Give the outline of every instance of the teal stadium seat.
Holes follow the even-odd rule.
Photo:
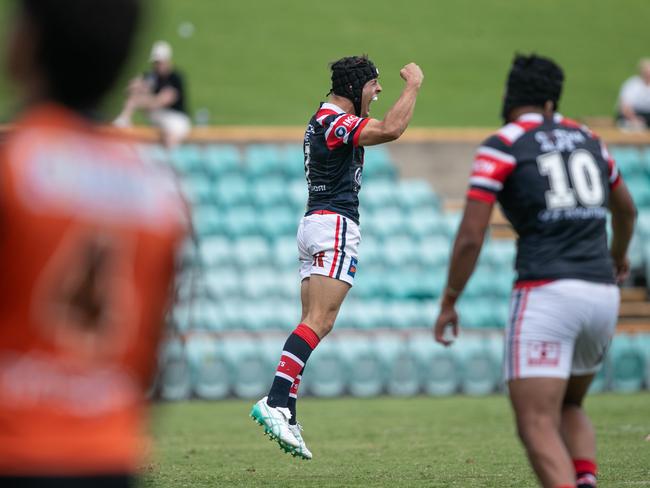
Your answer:
[[[390,269],[395,267],[400,268],[418,263],[418,243],[412,237],[403,235],[399,235],[392,237],[384,238],[383,251],[384,262]]]
[[[304,215],[306,207],[308,196],[307,184],[304,178],[291,180],[287,188],[288,197],[293,207],[302,215]]]
[[[364,217],[364,224],[363,222],[364,233],[384,239],[385,241],[394,238],[398,235],[408,235],[408,231],[403,214],[398,207],[393,206],[389,207],[377,208]]]
[[[235,145],[209,144],[203,148],[203,158],[205,162],[205,167],[207,174],[216,179],[224,175],[236,173],[241,171],[241,155],[239,150]]]
[[[233,394],[240,398],[257,400],[266,393],[272,381],[276,364],[272,363],[264,355],[256,340],[252,336],[242,337],[223,338],[222,347],[230,375]]]
[[[307,371],[303,380],[305,389],[312,394],[318,397],[335,397],[340,396],[346,391],[348,375],[347,368],[341,352],[344,348],[338,339],[331,337],[324,341],[314,351],[310,357]]]
[[[466,335],[462,335],[456,340],[454,346],[457,350],[462,366],[461,389],[463,393],[474,396],[485,395],[492,393],[498,388],[502,375],[501,371],[502,357],[497,356],[494,349],[489,344],[489,340],[485,337],[473,337]]]
[[[610,357],[611,356],[607,355],[604,360],[602,366],[596,374],[590,386],[589,391],[591,393],[596,393],[605,391],[609,389],[611,378],[611,362]]]
[[[355,373],[349,376],[348,385],[348,390],[350,394],[356,397],[373,397],[381,394],[384,387],[384,367],[376,346],[367,336],[362,337],[355,337],[344,340],[341,350],[348,370]]]
[[[230,207],[223,215],[223,228],[227,235],[235,239],[249,236],[258,235],[259,229],[259,216],[257,210],[251,206]]]
[[[270,176],[272,177],[263,178],[255,180],[252,185],[251,196],[255,205],[259,210],[263,210],[290,203],[289,196],[286,187],[286,179],[279,176]]]
[[[644,352],[639,346],[638,338],[620,334],[615,336],[609,352],[611,361],[611,387],[613,391],[628,392],[633,392],[638,391],[643,388],[645,371],[646,365],[645,364],[646,358]]]
[[[358,272],[355,279],[355,284],[350,293],[354,296],[361,298],[367,298],[380,297],[386,295],[388,287],[385,278],[386,273],[382,270],[363,267],[362,272]]]
[[[296,235],[300,220],[300,215],[298,215],[292,207],[283,205],[279,206],[273,206],[259,211],[259,230],[268,240],[274,240],[286,236],[291,236],[294,241],[294,249],[295,243]],[[293,251],[295,256],[297,251]]]
[[[184,345],[179,339],[173,339],[164,344],[160,358],[160,367],[161,375],[159,381],[159,391],[160,395],[163,400],[173,401],[184,400],[190,397],[192,391],[191,376],[189,365],[186,358]]]
[[[448,237],[453,240],[455,239],[457,232],[459,226],[462,219],[462,213],[458,212],[456,213],[445,213],[442,217],[442,232]]]
[[[385,180],[379,180],[367,183],[362,189],[362,198],[365,206],[372,212],[376,212],[387,207],[397,206],[397,187],[393,181]]]
[[[258,235],[252,235],[250,236],[242,237],[234,242],[233,263],[241,269],[253,269],[262,265],[272,264],[271,259],[271,253],[268,242],[265,238]]]
[[[245,170],[249,177],[259,179],[271,176],[281,176],[284,163],[284,155],[279,146],[268,144],[252,144],[247,147],[244,157],[245,165]]]
[[[415,355],[411,353],[405,341],[391,337],[380,337],[376,339],[375,345],[380,355],[385,371],[386,390],[389,395],[398,396],[414,396],[420,391],[420,371],[419,364]]]
[[[427,269],[436,268],[442,268],[446,267],[450,259],[451,247],[451,243],[447,237],[441,236],[431,236],[433,237],[423,238],[418,245],[417,256],[421,265]]]
[[[201,147],[195,144],[184,144],[175,147],[169,151],[170,158],[173,166],[182,174],[190,174],[205,175],[205,158]]]
[[[221,332],[225,328],[220,316],[221,311],[217,302],[207,297],[204,296],[195,298],[191,303],[191,306],[193,310],[192,317],[193,328],[196,330],[205,330],[213,332]]]
[[[159,164],[163,164],[167,165],[171,164],[169,152],[166,148],[159,144],[137,144],[137,150],[140,157],[146,160],[152,161]]]
[[[266,266],[262,266],[243,271],[241,275],[242,291],[242,296],[249,299],[257,307],[261,300],[277,297],[278,289],[276,283],[276,273],[274,269]]]
[[[186,345],[186,352],[190,368],[193,391],[198,398],[209,400],[223,399],[228,396],[230,388],[228,366],[223,355],[219,342],[211,336],[194,334],[188,338]]]
[[[397,201],[405,212],[410,212],[415,209],[438,210],[440,203],[438,198],[427,181],[420,179],[411,179],[409,180],[402,180],[398,182],[396,191]]]
[[[230,208],[235,206],[252,204],[250,191],[248,180],[244,177],[240,175],[229,175],[218,179],[216,183],[215,190],[219,206],[226,211]]]
[[[214,185],[208,178],[203,175],[193,175],[182,178],[180,186],[183,194],[192,205],[210,205],[214,203],[216,199],[216,193]]]
[[[271,250],[272,261],[279,270],[298,270],[299,265],[298,250],[295,236],[281,235],[272,241]]]
[[[222,236],[210,236],[200,240],[200,254],[203,265],[207,268],[212,268],[232,265],[234,246],[231,240]]]
[[[281,166],[282,171],[285,177],[291,179],[299,179],[304,183],[305,176],[304,161],[304,154],[302,145],[295,145],[287,145],[284,150],[283,159]]]
[[[448,396],[457,392],[461,383],[462,373],[455,347],[446,348],[432,340],[429,332],[424,335],[413,335],[409,341],[409,349],[418,361],[422,388],[425,393],[432,396]]]
[[[610,148],[610,152],[615,160],[620,171],[626,178],[643,173],[644,169],[643,157],[640,151],[635,147],[616,146]]]
[[[428,239],[432,237],[439,236],[446,238],[448,233],[446,223],[442,215],[432,208],[416,208],[404,215],[405,223],[409,233],[415,237],[423,239]]]
[[[225,300],[241,296],[243,292],[242,287],[241,272],[230,268],[216,268],[206,270],[204,274],[204,280],[207,294],[211,298],[218,300]]]
[[[196,234],[200,237],[211,236],[219,234],[222,232],[222,220],[216,207],[209,205],[205,205],[201,206],[194,206],[192,213],[192,223]]]
[[[482,251],[482,257],[486,260],[486,264],[492,265],[494,269],[501,272],[505,269],[513,269],[516,255],[516,245],[514,240],[500,240],[494,239],[489,241]]]
[[[375,182],[381,179],[390,180],[395,180],[397,176],[397,171],[390,158],[388,150],[382,146],[366,147],[364,159],[364,168],[363,173],[365,181],[373,181]]]

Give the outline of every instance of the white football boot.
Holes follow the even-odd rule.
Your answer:
[[[270,407],[267,403],[267,397],[264,397],[255,404],[252,409],[250,415],[258,424],[264,427],[265,434],[268,434],[271,440],[276,440],[284,451],[292,454],[301,447],[301,443],[292,432],[291,427],[288,422],[291,417],[291,414],[288,408],[276,407]]]
[[[298,423],[294,425],[289,424],[289,429],[298,441],[299,441],[300,445],[293,453],[294,456],[300,457],[306,460],[311,460],[313,456],[311,452],[307,447],[305,442],[301,434],[301,432],[303,429],[301,425]]]

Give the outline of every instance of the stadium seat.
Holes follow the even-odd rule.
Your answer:
[[[300,179],[295,179],[291,181],[288,185],[287,189],[288,193],[288,197],[292,205],[296,210],[302,214],[304,214],[308,198],[307,184],[304,178]]]
[[[364,216],[364,221],[363,226],[364,230],[364,234],[371,235],[383,239],[385,243],[390,239],[392,239],[399,235],[408,235],[408,229],[405,224],[404,216],[402,212],[398,207],[393,206],[387,207],[377,208],[368,215]]]
[[[144,159],[160,164],[164,164],[167,165],[171,164],[169,153],[167,149],[160,144],[138,144],[137,147],[138,154]]]
[[[239,150],[235,145],[209,144],[203,148],[203,157],[205,161],[206,172],[213,178],[223,177],[223,175],[235,173],[241,171],[241,155]]]
[[[391,301],[387,303],[384,309],[384,315],[388,326],[395,329],[406,329],[430,326],[433,322],[434,316],[427,316],[425,309],[424,302],[417,300],[400,300],[398,301]]]
[[[362,197],[364,204],[370,211],[375,212],[387,207],[397,206],[397,194],[395,182],[381,180],[371,182],[365,185],[362,190]]]
[[[318,397],[336,397],[341,395],[345,392],[348,375],[345,363],[342,359],[341,352],[342,348],[338,339],[332,337],[322,343],[315,349],[310,358],[308,366],[308,372],[303,379],[304,383],[304,388],[312,394]]]
[[[222,210],[226,211],[235,206],[252,204],[249,185],[247,179],[240,175],[229,175],[218,179],[215,188],[218,204]]]
[[[220,234],[222,231],[222,220],[216,207],[212,205],[204,205],[200,206],[195,206],[193,209],[192,221],[195,232],[200,237],[210,236]]]
[[[213,183],[206,177],[202,175],[185,176],[181,181],[181,190],[188,201],[194,205],[210,205],[214,203],[216,198],[216,193]]]
[[[200,240],[200,253],[202,262],[205,267],[210,268],[222,266],[227,266],[232,263],[234,246],[231,240],[225,237],[217,236],[210,236]]]
[[[442,268],[446,267],[450,259],[451,247],[451,243],[447,237],[439,236],[423,238],[418,245],[417,256],[421,265],[422,266],[427,269],[438,268]]]
[[[251,190],[251,197],[256,207],[260,210],[269,209],[279,205],[290,204],[290,199],[286,187],[286,179],[279,176],[273,176],[257,179],[253,182]]]
[[[384,366],[377,351],[375,344],[366,336],[346,339],[343,343],[345,347],[341,348],[342,355],[346,363],[347,371],[354,371],[354,374],[349,376],[348,387],[349,393],[356,397],[371,397],[376,396],[382,393],[384,385]]]
[[[591,393],[596,393],[608,390],[609,389],[611,374],[611,362],[610,357],[608,354],[605,358],[601,367],[595,376],[590,386],[589,391]]]
[[[640,208],[646,208],[650,207],[650,187],[648,178],[644,175],[627,178],[625,181],[633,198],[636,205]]]
[[[205,271],[203,277],[207,294],[210,298],[218,300],[225,300],[241,296],[243,292],[242,287],[241,273],[231,268],[213,268]]]
[[[270,240],[274,240],[284,236],[290,236],[294,242],[294,249],[296,246],[296,235],[301,216],[297,214],[293,207],[284,205],[282,206],[273,206],[259,211],[258,217],[260,233]],[[297,251],[294,251],[293,255],[296,256]]]
[[[251,335],[247,337],[226,338],[222,339],[222,349],[229,368],[233,393],[240,398],[259,400],[266,393],[272,381],[276,364],[272,363],[263,355],[258,343]]]
[[[250,144],[247,148],[244,155],[245,169],[249,176],[256,179],[274,175],[281,176],[284,159],[283,152],[278,145],[264,144]]]
[[[385,278],[385,272],[381,270],[363,267],[362,272],[358,272],[355,278],[355,284],[350,293],[354,296],[361,298],[374,298],[381,297],[387,294],[388,287]]]
[[[192,389],[190,369],[186,358],[184,345],[179,339],[173,339],[164,344],[160,358],[160,368],[161,374],[159,380],[159,392],[162,399],[170,401],[184,400],[190,397]]]
[[[241,272],[242,292],[242,296],[248,299],[257,306],[260,300],[277,297],[276,277],[276,273],[274,269],[267,266],[261,266]]]
[[[241,269],[254,268],[264,265],[272,264],[270,248],[268,242],[265,238],[258,235],[249,235],[251,236],[242,237],[234,241],[233,259],[233,263]]]
[[[286,178],[294,179],[300,179],[304,186],[305,175],[304,162],[304,154],[302,145],[287,145],[284,150],[283,159],[281,166],[281,169]]]
[[[224,215],[223,227],[227,235],[233,238],[238,238],[246,236],[258,235],[259,229],[259,216],[257,210],[250,206],[243,206],[239,207],[231,207]]]
[[[222,399],[228,396],[230,387],[229,381],[230,377],[227,364],[222,352],[218,341],[211,336],[199,334],[196,334],[189,337],[186,343],[186,352],[190,368],[193,390],[196,396],[203,399],[210,400]]]
[[[383,240],[382,250],[384,263],[390,268],[394,267],[399,268],[406,266],[413,265],[418,263],[418,243],[412,237],[403,235],[398,235],[394,237],[388,237]]]
[[[416,209],[424,209],[432,212],[438,209],[440,202],[428,182],[422,179],[412,179],[408,180],[402,180],[398,182],[396,193],[397,202],[405,212],[410,212]]]
[[[418,362],[419,366],[422,388],[425,393],[432,396],[445,396],[453,394],[458,390],[462,375],[461,366],[458,361],[455,347],[446,348],[436,343],[431,339],[431,334],[427,333],[426,335],[413,335],[409,341],[409,349]]]
[[[643,172],[644,168],[643,157],[637,148],[633,147],[616,146],[610,148],[610,152],[615,160],[620,171],[626,178],[629,176],[636,175]]]
[[[487,346],[485,338],[465,335],[459,337],[454,344],[462,365],[461,389],[463,393],[470,395],[486,395],[495,391],[499,384],[501,376],[501,369],[502,357],[497,357],[493,350]]]
[[[644,353],[640,347],[636,338],[619,334],[614,337],[609,353],[611,361],[611,389],[615,391],[628,392],[633,392],[641,390],[644,384],[645,364],[646,359]]]
[[[397,175],[396,167],[392,164],[388,150],[382,146],[375,146],[366,148],[364,158],[364,168],[363,173],[365,181],[371,181],[375,182],[381,180],[394,180]]]
[[[405,223],[409,233],[414,236],[423,240],[438,236],[448,239],[446,227],[443,216],[431,208],[417,208],[405,214]]]
[[[409,349],[406,342],[391,335],[391,336],[377,338],[374,345],[377,349],[380,355],[385,371],[386,390],[388,394],[396,396],[412,396],[417,394],[420,389],[420,374],[419,365],[415,356]]]
[[[514,240],[494,239],[489,241],[482,251],[481,258],[485,259],[485,263],[492,266],[501,273],[503,270],[514,269],[514,265],[516,252],[516,245]]]
[[[445,213],[442,217],[442,225],[441,227],[445,235],[452,240],[455,239],[458,228],[462,219],[462,213],[458,212],[456,213]]]
[[[179,172],[185,175],[192,173],[199,175],[205,175],[205,158],[202,150],[197,144],[182,144],[170,150],[169,153],[172,164]]]

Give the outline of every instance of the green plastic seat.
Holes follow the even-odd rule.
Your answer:
[[[417,255],[420,265],[427,269],[436,268],[440,268],[446,266],[450,258],[451,248],[451,243],[447,237],[437,236],[432,237],[423,238],[418,245]]]
[[[237,397],[256,400],[266,394],[273,379],[276,364],[271,363],[262,352],[256,341],[251,337],[234,337],[232,338],[224,338],[222,342],[222,348],[231,378],[232,391]]]
[[[205,162],[205,171],[214,178],[222,177],[223,175],[235,173],[241,171],[241,155],[239,150],[235,145],[213,144],[208,144],[203,149],[203,158]]]
[[[284,157],[283,152],[279,146],[268,144],[252,144],[247,147],[244,155],[245,169],[246,173],[251,177],[257,179],[275,175],[281,176],[284,163]]]
[[[242,273],[242,295],[254,301],[256,308],[258,305],[258,301],[274,297],[277,291],[276,282],[276,273],[272,268],[264,267],[257,267]]]
[[[367,183],[363,188],[360,195],[360,199],[362,200],[365,207],[374,212],[376,212],[387,207],[397,206],[397,194],[395,182],[390,181],[380,180]]]
[[[228,396],[230,388],[230,377],[228,367],[219,343],[213,336],[195,334],[190,336],[186,344],[186,351],[191,373],[191,380],[194,393],[198,398],[209,400],[223,399]]]
[[[468,395],[476,396],[487,395],[494,392],[498,389],[502,376],[502,356],[498,356],[486,337],[469,336],[466,334],[461,336],[455,341],[454,346],[457,350],[462,366],[461,391]]]
[[[272,241],[271,248],[271,255],[272,261],[279,270],[286,271],[293,270],[297,271],[299,267],[299,253],[295,236],[284,235],[280,235]]]
[[[159,393],[161,398],[168,401],[175,401],[184,400],[190,397],[192,392],[191,374],[188,362],[185,353],[185,348],[182,342],[177,339],[170,339],[163,347],[160,359]]]
[[[436,396],[447,396],[456,393],[460,386],[462,374],[455,346],[446,348],[432,340],[429,331],[424,335],[412,335],[409,341],[409,349],[418,362],[422,388],[427,395]]]
[[[395,207],[386,207],[374,211],[364,217],[363,229],[365,234],[371,235],[382,239],[386,242],[397,235],[408,235],[408,230],[404,223],[403,214],[399,208]]]
[[[386,295],[387,286],[385,279],[385,273],[376,269],[369,269],[363,268],[362,272],[358,272],[355,278],[355,284],[350,293],[352,295],[361,298],[374,298]]]
[[[643,388],[645,379],[646,363],[646,359],[644,351],[639,346],[639,341],[634,337],[623,335],[616,335],[613,341],[609,352],[611,363],[611,389],[615,391],[626,392],[633,392],[638,391]]]
[[[230,207],[223,215],[223,227],[226,234],[232,238],[236,239],[248,236],[259,235],[259,216],[257,210],[250,206]]]
[[[250,236],[242,237],[234,242],[233,259],[233,263],[237,266],[242,269],[248,268],[253,269],[262,265],[271,263],[270,254],[270,250],[268,242],[265,238],[258,235],[252,235]]]
[[[251,196],[256,207],[261,210],[268,209],[280,205],[290,204],[290,197],[287,191],[287,184],[286,179],[279,176],[256,179],[252,185],[251,192]]]
[[[204,205],[205,206],[197,206],[193,208],[192,222],[195,232],[201,238],[217,235],[222,232],[222,220],[216,207]]]
[[[440,204],[439,199],[427,181],[422,179],[413,179],[411,180],[403,180],[399,181],[396,191],[397,202],[405,212],[409,212],[415,209],[424,209],[430,211],[438,211]]]
[[[203,279],[208,297],[218,300],[225,300],[241,296],[243,292],[242,287],[242,281],[240,272],[231,268],[216,268],[205,271]]]
[[[414,396],[420,391],[420,372],[419,365],[416,358],[410,351],[405,341],[390,336],[377,338],[374,345],[377,349],[382,361],[385,371],[386,390],[389,395],[396,396]]]
[[[434,317],[426,317],[424,310],[423,302],[418,300],[401,300],[397,301],[391,301],[386,304],[384,311],[385,319],[390,327],[394,329],[409,329],[419,327],[429,326],[433,323]]]
[[[621,172],[626,178],[630,175],[635,174],[642,173],[644,169],[644,157],[638,149],[633,147],[615,146],[610,147],[610,153],[615,160],[618,167]]]
[[[458,228],[462,219],[462,213],[458,212],[456,213],[449,213],[443,214],[442,219],[442,232],[448,237],[453,240],[456,236]]]
[[[590,386],[589,391],[590,393],[594,393],[608,391],[611,379],[611,363],[609,355],[605,357],[599,370],[596,374]]]
[[[208,236],[200,241],[200,254],[203,265],[207,268],[220,267],[230,265],[232,261],[234,246],[231,240],[226,237],[220,236]]]
[[[348,369],[355,372],[348,378],[348,390],[351,395],[364,398],[377,396],[382,393],[384,386],[384,365],[378,353],[375,344],[367,337],[348,338],[343,342],[341,350]]]
[[[300,179],[294,179],[289,182],[286,187],[288,197],[293,208],[298,212],[304,215],[308,198],[307,184],[304,178]]]
[[[650,207],[650,181],[644,173],[640,175],[626,177],[625,181],[636,205],[640,208],[646,208]]]
[[[386,238],[383,242],[383,250],[384,264],[390,267],[400,267],[418,264],[418,243],[411,237],[400,235]]]
[[[405,214],[405,224],[410,234],[423,240],[436,237],[441,236],[448,240],[447,229],[445,221],[442,215],[432,208],[417,208]]]
[[[337,397],[342,395],[346,391],[347,381],[349,377],[346,364],[343,360],[341,351],[343,348],[339,340],[331,336],[327,341],[323,341],[314,351],[310,357],[308,368],[302,382],[305,384],[301,388],[318,397]]]
[[[295,210],[291,207],[283,205],[281,206],[275,206],[266,208],[259,211],[259,230],[268,240],[275,240],[281,237],[293,237],[295,249],[295,243],[296,235],[300,220],[300,216],[296,214]],[[293,251],[295,256],[297,251]]]
[[[247,205],[251,204],[251,190],[247,179],[240,175],[229,175],[218,179],[215,186],[216,197],[220,207],[227,211],[229,208],[241,205]]]
[[[287,178],[294,179],[294,178],[302,180],[304,182],[305,175],[304,160],[304,154],[302,145],[289,145],[284,148],[283,160],[280,166],[283,174]]]
[[[501,270],[502,268],[511,269],[513,268],[516,254],[516,245],[514,240],[500,240],[494,239],[487,243],[487,244],[482,251],[482,258],[486,259],[486,264],[490,265],[497,269]]]
[[[209,179],[202,175],[192,175],[183,178],[180,183],[181,191],[188,201],[194,205],[212,205],[216,200],[216,189],[214,184]]]
[[[387,181],[395,180],[397,176],[397,170],[391,160],[388,150],[382,146],[373,146],[365,149],[364,162],[364,180],[370,181],[389,180]]]
[[[170,150],[169,154],[172,164],[180,173],[185,174],[193,173],[202,174],[205,172],[205,158],[201,147],[195,144],[182,144]]]

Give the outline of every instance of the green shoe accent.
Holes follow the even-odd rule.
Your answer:
[[[255,404],[252,409],[249,415],[255,422],[264,428],[264,434],[269,436],[269,440],[273,441],[274,440],[279,444],[280,449],[289,454],[296,455],[296,448],[287,444],[274,435],[269,427],[267,427],[264,421],[264,417],[262,413],[257,404]]]

